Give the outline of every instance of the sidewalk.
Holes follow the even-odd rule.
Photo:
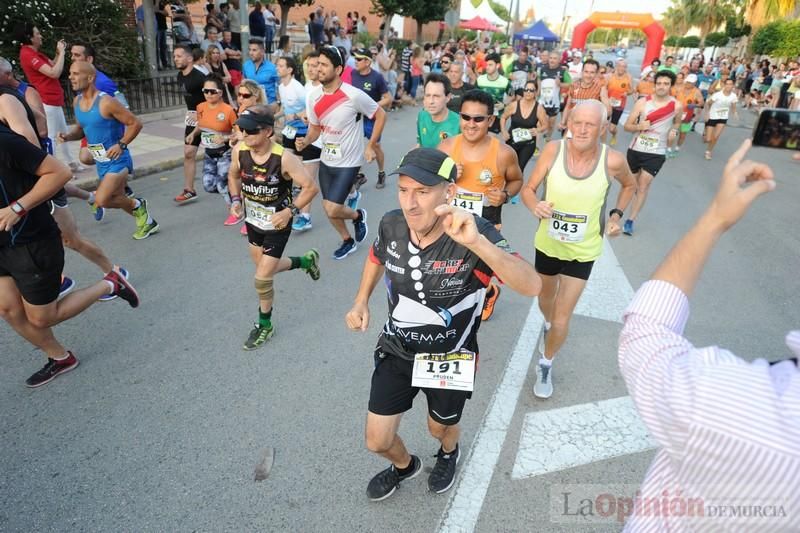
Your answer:
[[[147,115],[138,116],[143,124],[143,129],[129,147],[134,163],[134,175],[132,179],[136,179],[159,172],[170,170],[182,166],[183,162],[184,128],[185,108],[177,108]],[[79,187],[90,190],[96,188],[98,181],[95,166],[89,166],[83,170],[75,173],[72,183]],[[68,147],[77,161],[80,148],[80,142],[69,142]],[[198,160],[202,160],[204,150],[200,149],[198,153]]]

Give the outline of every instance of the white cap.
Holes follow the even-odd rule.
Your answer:
[[[685,81],[687,83],[697,84],[698,78],[696,74],[691,73],[686,76]]]
[[[648,66],[644,68],[641,73],[641,77],[642,79],[646,78],[648,74],[652,72],[653,70],[651,66]]]

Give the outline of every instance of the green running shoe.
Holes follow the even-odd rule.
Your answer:
[[[317,249],[313,248],[307,252],[302,256],[308,260],[310,264],[307,268],[302,269],[315,281],[320,279],[319,257],[319,253]]]
[[[139,207],[133,210],[133,214],[135,218],[137,227],[140,228],[146,225],[147,221],[148,214],[147,203],[146,199],[142,198],[136,198],[140,203]]]
[[[139,226],[136,231],[132,236],[134,240],[141,240],[145,239],[151,235],[158,232],[160,228],[158,224],[154,218],[150,224],[145,223],[144,226]]]
[[[251,331],[248,338],[243,345],[243,349],[246,351],[254,350],[260,347],[274,335],[274,326],[264,327],[258,324],[254,324],[254,327]]]

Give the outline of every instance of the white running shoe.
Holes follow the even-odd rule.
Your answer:
[[[539,398],[546,399],[552,396],[553,391],[552,378],[552,366],[540,364],[539,363],[537,371],[536,381],[533,388],[534,395]]]

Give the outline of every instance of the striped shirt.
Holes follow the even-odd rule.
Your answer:
[[[637,507],[626,524],[625,531],[800,531],[800,373],[792,360],[771,365],[764,359],[748,362],[719,347],[695,348],[682,334],[689,315],[688,299],[680,289],[665,281],[648,281],[639,290],[626,311],[620,339],[619,362],[621,372],[640,416],[659,445],[659,449],[645,477]],[[787,343],[794,354],[800,356],[800,330],[787,335]]]
[[[603,83],[601,79],[597,78],[587,87],[583,87],[581,80],[574,81],[569,89],[569,104],[570,108],[574,108],[579,103],[590,100],[596,100],[601,101],[601,92],[603,87]]]

